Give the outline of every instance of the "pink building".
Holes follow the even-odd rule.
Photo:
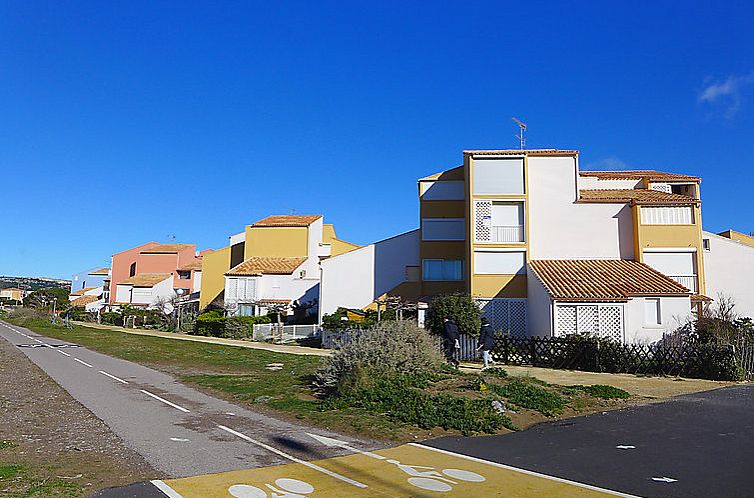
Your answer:
[[[201,271],[200,256],[197,255],[195,244],[160,244],[156,242],[150,242],[116,254],[112,256],[112,276],[107,287],[109,291],[108,302],[113,305],[122,304],[148,305],[159,297],[171,297],[165,292],[171,289],[181,295],[187,296],[195,291]]]

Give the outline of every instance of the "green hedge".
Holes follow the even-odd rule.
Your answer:
[[[226,317],[219,311],[211,311],[197,316],[192,334],[197,335],[227,338],[240,339],[253,337],[253,324],[260,324],[271,323],[271,319],[267,316],[248,316]]]

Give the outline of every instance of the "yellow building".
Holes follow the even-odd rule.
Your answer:
[[[242,233],[231,236],[227,247],[204,255],[202,266],[202,282],[199,308],[204,309],[211,303],[221,306],[232,303],[235,307],[241,302],[268,299],[278,299],[294,302],[308,293],[299,294],[301,289],[315,286],[319,281],[319,261],[351,251],[359,246],[338,238],[333,224],[324,224],[322,215],[273,215],[247,226]],[[258,278],[273,260],[287,263],[282,265],[288,271],[290,261],[302,261],[287,273],[286,281],[273,283],[270,289],[263,290],[262,282]],[[244,275],[230,271],[245,264],[242,268],[255,268],[255,274]],[[254,292],[246,293],[246,282],[254,282]],[[244,295],[238,296],[238,283],[243,283]],[[282,275],[274,272],[277,265],[273,264],[267,275]],[[232,287],[226,288],[229,283]]]

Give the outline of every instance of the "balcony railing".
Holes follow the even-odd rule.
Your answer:
[[[667,275],[671,278],[682,285],[689,289],[693,293],[698,293],[697,279],[697,275]]]
[[[523,225],[513,225],[509,226],[492,226],[492,243],[509,243],[524,242],[524,237],[525,233]]]

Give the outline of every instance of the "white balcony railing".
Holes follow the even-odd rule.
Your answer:
[[[667,275],[671,278],[687,288],[693,293],[698,293],[697,279],[697,275]]]
[[[511,226],[492,226],[492,242],[497,243],[524,242],[524,229],[523,225],[513,225]]]

